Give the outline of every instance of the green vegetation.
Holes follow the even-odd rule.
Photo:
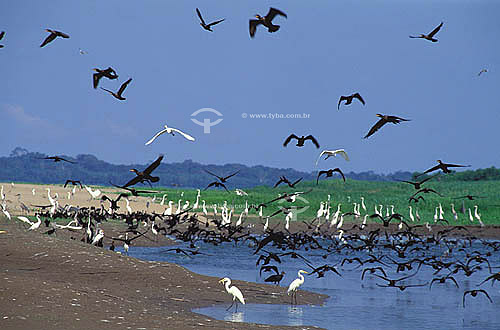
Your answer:
[[[315,217],[321,201],[326,201],[329,193],[331,197],[331,214],[335,213],[338,203],[342,203],[341,210],[345,213],[353,210],[353,202],[360,203],[362,195],[365,199],[366,213],[373,214],[375,205],[383,205],[383,212],[385,216],[387,206],[394,205],[394,210],[408,218],[410,205],[412,206],[414,215],[417,208],[423,222],[434,222],[435,208],[441,203],[445,213],[444,218],[452,224],[478,224],[477,220],[471,223],[468,216],[468,208],[474,213],[474,208],[476,204],[484,224],[500,224],[500,181],[480,181],[472,182],[450,181],[430,181],[425,183],[425,187],[434,189],[445,197],[441,197],[433,193],[421,194],[426,199],[417,203],[409,203],[408,198],[417,191],[409,184],[397,182],[374,182],[349,180],[345,183],[337,179],[321,181],[318,185],[310,181],[299,184],[295,190],[288,188],[274,188],[261,186],[246,190],[249,196],[237,196],[234,192],[228,193],[222,190],[212,190],[202,191],[200,202],[201,208],[201,200],[205,200],[209,212],[213,212],[212,204],[222,205],[226,200],[229,206],[234,205],[235,213],[239,214],[245,207],[245,200],[250,205],[269,201],[277,197],[278,193],[313,190],[294,203],[298,207],[310,207],[298,215],[298,220],[309,220]],[[169,189],[159,189],[157,200],[161,200],[162,194],[167,193],[167,199],[175,202],[179,199],[195,202],[197,190]],[[263,214],[268,215],[277,210],[279,206],[288,206],[292,204],[284,201],[280,203],[275,202],[264,209]],[[467,199],[453,199],[453,198],[469,195],[484,197],[471,201]],[[455,209],[459,216],[458,221],[454,221],[451,211],[451,203],[455,204]],[[465,215],[460,212],[463,203],[466,211]],[[283,219],[284,215],[277,215],[276,218]],[[366,214],[361,208],[361,215]],[[251,214],[256,214],[253,210]]]

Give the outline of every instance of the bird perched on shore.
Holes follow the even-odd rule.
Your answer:
[[[332,177],[334,172],[336,172],[340,174],[344,182],[346,181],[345,177],[343,173],[340,169],[341,168],[336,168],[327,170],[319,171],[317,178],[317,185],[319,180],[319,179],[321,175],[325,174],[327,178],[328,177]]]
[[[283,278],[285,274],[285,273],[283,270],[281,273],[275,274],[268,277],[264,280],[265,282],[272,283],[276,284],[277,287]]]
[[[102,87],[100,88],[107,92],[111,94],[114,97],[119,100],[125,100],[127,99],[123,97],[122,94],[125,90],[127,86],[132,80],[132,78],[129,78],[127,81],[122,84],[117,93],[114,92],[110,90],[106,89]]]
[[[257,26],[261,24],[268,28],[268,32],[275,32],[279,30],[280,26],[279,25],[275,25],[271,22],[278,14],[286,18],[288,16],[283,12],[277,9],[271,7],[267,15],[263,17],[258,14],[254,16],[258,19],[253,19],[249,20],[249,32],[252,39],[256,32]]]
[[[437,27],[428,34],[420,34],[417,36],[408,36],[411,38],[420,38],[428,40],[432,42],[437,42],[438,40],[432,37],[440,30],[443,25],[443,22],[441,22]]]
[[[106,69],[102,70],[98,68],[93,69],[96,73],[93,74],[93,87],[95,90],[98,86],[99,82],[102,77],[105,77],[111,80],[117,79],[118,77],[115,70],[110,67]]]
[[[195,138],[186,133],[185,133],[178,129],[169,127],[166,125],[164,125],[164,129],[155,134],[150,140],[145,143],[145,145],[148,145],[155,141],[156,138],[165,133],[171,134],[172,136],[176,135],[173,133],[178,133],[188,140],[191,141],[195,141]]]
[[[76,162],[71,161],[58,156],[48,156],[43,158],[39,158],[37,159],[53,160],[55,162],[63,161],[71,163],[76,164]]]
[[[196,11],[199,18],[201,22],[200,23],[200,24],[203,28],[204,29],[208,31],[213,32],[213,31],[211,28],[211,27],[224,21],[225,19],[218,20],[208,24],[206,24],[198,8],[196,8]]]
[[[297,135],[293,134],[289,135],[285,141],[284,140],[283,146],[286,147],[289,142],[293,139],[296,139],[297,141],[296,145],[297,147],[301,147],[304,146],[305,141],[310,140],[311,140],[314,145],[318,148],[320,148],[320,146],[317,140],[311,135],[298,137]]]
[[[160,164],[164,156],[161,154],[158,158],[143,171],[141,172],[134,168],[129,171],[136,173],[136,177],[132,179],[120,188],[125,188],[131,186],[132,186],[140,182],[144,183],[147,182],[151,185],[151,183],[158,182],[160,178],[151,176],[151,174]]]
[[[431,168],[416,176],[417,177],[421,176],[428,173],[441,169],[443,172],[447,174],[452,172],[452,171],[448,169],[451,167],[470,167],[470,165],[464,165],[450,164],[444,163],[440,160],[437,160],[438,163],[439,164]]]
[[[227,277],[224,278],[218,281],[226,286],[225,287],[225,288],[228,293],[229,294],[233,296],[232,303],[227,309],[228,310],[234,305],[232,304],[236,304],[235,309],[237,313],[237,309],[238,301],[242,303],[244,306],[245,302],[243,295],[239,289],[235,286],[230,286],[231,284],[231,280]]]
[[[316,164],[317,165],[321,157],[326,154],[327,156],[323,159],[326,160],[333,156],[340,155],[347,161],[349,161],[349,158],[347,154],[344,149],[338,149],[336,150],[323,150],[318,157]]]
[[[365,101],[364,100],[359,93],[354,93],[354,94],[346,96],[341,96],[338,102],[338,109],[339,111],[340,107],[342,101],[346,101],[345,105],[350,105],[355,98],[359,100],[363,105],[365,105]]]
[[[50,33],[42,43],[39,47],[43,47],[54,40],[56,37],[69,38],[70,38],[70,36],[62,32],[50,29],[48,29],[44,30]]]
[[[387,115],[377,114],[375,115],[381,119],[370,129],[370,131],[366,134],[365,139],[372,135],[376,132],[383,126],[387,123],[399,124],[400,122],[405,121],[410,121],[409,119],[405,119],[395,116]]]
[[[291,302],[292,306],[295,300],[295,304],[297,304],[297,297],[296,299],[297,290],[304,282],[304,277],[302,273],[308,274],[308,272],[304,270],[299,270],[297,274],[298,274],[298,278],[291,282],[291,283],[288,288],[287,293],[289,295],[291,294]]]

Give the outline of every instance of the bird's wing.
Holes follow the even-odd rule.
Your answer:
[[[283,146],[286,147],[289,142],[294,138],[298,140],[298,137],[294,134],[290,134],[292,135],[288,136],[286,140],[284,141]]]
[[[327,173],[327,171],[319,171],[317,178],[317,183],[318,185],[319,178],[321,175]]]
[[[260,20],[256,20],[252,19],[253,20],[249,20],[249,32],[252,39],[254,36],[258,25],[261,24]]]
[[[129,78],[126,82],[122,84],[117,94],[120,95],[123,93],[127,86],[132,80],[132,78]]]
[[[188,140],[193,141],[195,141],[195,138],[179,130],[180,129],[171,128],[171,130],[176,132],[180,134],[185,138]]]
[[[196,8],[196,11],[198,16],[200,20],[203,25],[207,25],[206,24],[198,8]]]
[[[280,183],[285,182],[280,176],[279,182],[278,180],[275,185],[274,184],[273,188],[276,188]]]
[[[226,180],[239,173],[240,171],[239,170],[234,173],[228,176],[224,177],[225,181]]]
[[[305,140],[311,140],[319,150],[320,146],[318,142],[314,137],[315,136],[309,135],[306,138],[305,136]]]
[[[465,165],[449,164],[443,164],[447,167],[470,167],[470,165]]]
[[[336,151],[335,154],[339,154],[347,161],[349,161],[350,160],[347,154],[344,149],[340,149]]]
[[[440,169],[440,165],[437,165],[425,171],[421,174],[417,175],[417,177],[427,173],[433,172],[434,171]]]
[[[205,172],[213,176],[218,178],[219,180],[222,178],[217,175],[205,169],[204,170]]]
[[[40,46],[40,47],[44,47],[44,46],[52,41],[56,38],[56,34],[52,33],[50,33],[43,42]]]
[[[74,165],[75,162],[69,160],[63,159],[65,158],[60,158],[60,160],[65,161],[71,163],[73,163]]]
[[[419,182],[421,184],[422,184],[427,181],[439,175],[433,175],[435,176],[431,176]]]
[[[66,180],[65,185],[64,183],[64,188],[66,188],[67,184],[73,181],[69,180]]]
[[[113,94],[115,93],[110,90],[106,89],[102,87],[100,87],[101,89],[111,94]]]
[[[323,150],[318,157],[315,164],[318,165],[318,163],[320,159],[322,156],[323,155],[328,152],[327,150]]]
[[[30,226],[34,224],[34,222],[31,222],[27,217],[21,216],[16,217],[23,222],[24,222],[30,225]]]
[[[150,140],[145,143],[145,145],[149,145],[150,144],[158,137],[167,131],[166,127],[165,129],[162,130],[155,134]]]
[[[345,100],[347,100],[349,99],[345,96],[341,96],[338,102],[338,110],[339,110],[341,102]]]
[[[437,27],[428,34],[428,37],[432,38],[441,28],[443,24],[443,22],[441,22]]]
[[[210,27],[220,23],[224,21],[226,19],[220,19],[222,20],[218,20],[211,23],[206,26],[209,27]]]
[[[59,36],[63,38],[69,38],[71,37],[67,34],[63,32],[58,31],[54,31],[56,32],[56,36]]]
[[[302,180],[303,178],[302,177],[300,178],[291,184],[291,186],[294,186]]]
[[[367,138],[372,135],[377,131],[388,122],[383,118],[381,118],[370,130],[366,135],[364,138],[366,139]]]
[[[143,173],[148,175],[157,168],[160,164],[164,156],[162,155],[160,155],[157,160],[156,160],[150,165],[145,169]]]
[[[129,181],[124,185],[121,187],[119,188],[123,188],[125,189],[127,187],[132,186],[138,183],[142,180],[142,177],[141,176],[137,176],[135,177]]]
[[[280,15],[285,17],[286,19],[287,17],[287,15],[283,12],[275,8],[270,7],[268,14],[266,15],[266,19],[269,19],[267,20],[272,21],[275,17],[276,15]]]
[[[358,99],[363,105],[365,105],[365,101],[364,100],[359,93],[355,93],[353,96],[353,97]]]
[[[0,40],[2,40],[5,34],[5,31],[2,31],[0,34]]]
[[[101,77],[101,74],[99,73],[94,73],[93,76],[93,86],[95,90],[98,86],[99,81]]]
[[[342,177],[344,182],[346,181],[345,177],[343,173],[340,169],[341,168],[335,168],[333,171],[340,173]]]

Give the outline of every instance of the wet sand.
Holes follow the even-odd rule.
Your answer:
[[[195,274],[178,265],[162,262],[146,262],[80,242],[81,234],[58,229],[56,236],[43,234],[47,229],[43,225],[36,231],[28,232],[18,220],[14,220],[14,214],[22,214],[15,195],[21,192],[21,200],[26,204],[48,203],[45,187],[51,187],[51,195],[59,191],[59,200],[62,205],[61,193],[68,190],[61,187],[23,185],[17,184],[12,187],[10,183],[4,185],[9,211],[13,216],[12,221],[0,215],[0,329],[7,329],[162,329],[196,329],[203,328],[226,329],[275,329],[294,328],[299,329],[315,328],[303,326],[297,327],[273,326],[221,321],[191,312],[192,308],[223,304],[229,306],[232,297],[227,294],[217,278]],[[244,294],[247,303],[289,304],[289,298],[286,294],[286,288],[240,281],[234,281]],[[298,299],[306,304],[322,304],[326,296],[299,290]],[[158,242],[149,234],[149,238],[141,238],[134,241],[134,245],[167,245],[172,243],[168,238],[161,238]],[[115,236],[126,227],[122,224],[108,222],[101,225],[106,235]],[[71,205],[85,206],[99,201],[88,202],[89,195],[85,190],[74,195]],[[145,209],[147,198],[139,198],[132,207],[139,209],[141,204]],[[34,197],[31,192],[33,186],[37,190]],[[164,205],[157,209],[165,210]]]

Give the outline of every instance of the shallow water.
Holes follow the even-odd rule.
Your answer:
[[[306,275],[302,289],[325,294],[330,297],[323,306],[304,306],[247,304],[238,308],[238,312],[226,311],[232,299],[228,294],[227,304],[197,309],[193,311],[218,319],[236,322],[248,322],[278,325],[314,325],[329,329],[382,329],[388,330],[413,329],[473,329],[496,330],[500,329],[500,282],[491,287],[491,281],[477,287],[490,274],[487,267],[467,277],[462,273],[453,275],[460,287],[448,281],[444,284],[434,283],[430,291],[428,284],[434,277],[447,275],[450,271],[444,270],[434,276],[434,269],[423,265],[416,275],[404,281],[405,285],[421,284],[428,283],[425,287],[409,287],[404,292],[396,288],[384,288],[377,285],[386,285],[385,281],[367,273],[361,282],[362,268],[378,266],[373,264],[357,268],[357,263],[339,265],[343,258],[359,256],[362,260],[369,258],[367,252],[351,252],[340,255],[330,255],[327,259],[323,259],[319,251],[296,251],[307,258],[317,267],[326,264],[335,265],[342,275],[342,278],[330,271],[322,278]],[[259,267],[255,266],[258,256],[253,254],[254,249],[244,245],[235,246],[231,243],[215,246],[199,243],[200,250],[212,256],[200,255],[190,257],[167,250],[172,247],[150,248],[131,247],[129,255],[146,260],[166,261],[179,264],[197,273],[221,278],[226,276],[234,279],[264,283],[264,279],[273,273],[263,273],[259,276]],[[298,269],[310,270],[301,259],[294,259],[289,257],[282,257],[282,264],[273,263],[286,273],[281,285],[284,295],[288,285],[296,278]],[[478,288],[485,289],[493,301],[493,305],[481,293],[476,297],[467,296],[465,309],[462,304],[464,291]],[[414,273],[417,267],[411,271],[396,273],[396,266],[385,267],[388,278],[399,278]],[[492,266],[500,266],[500,254],[497,253],[488,258]],[[487,251],[482,244],[476,243],[466,251],[478,250],[482,252]],[[442,247],[433,246],[426,254],[440,255]],[[450,260],[458,259],[463,260],[466,252],[457,252]],[[397,260],[396,255],[389,251],[384,252]],[[414,254],[408,256],[405,260],[418,256]],[[499,268],[494,268],[492,272],[497,272]],[[279,251],[270,248],[274,253]],[[188,247],[181,243],[180,247]]]

